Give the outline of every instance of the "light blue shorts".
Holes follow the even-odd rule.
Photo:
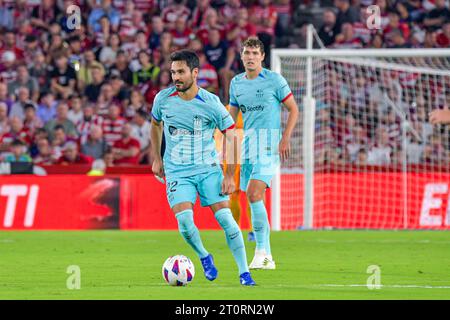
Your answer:
[[[222,182],[224,177],[221,170],[215,170],[210,172],[204,173],[189,177],[177,178],[178,177],[168,178],[166,182],[166,192],[168,201],[171,208],[177,204],[184,202],[190,202],[195,205],[197,197],[197,193],[199,194],[200,200],[203,207],[212,205],[216,203],[229,200],[229,196],[225,195],[221,195]]]
[[[279,155],[274,156],[266,157],[260,160],[253,161],[247,160],[242,161],[240,175],[240,189],[246,193],[248,186],[250,180],[258,180],[262,181],[269,187],[270,187],[272,179],[276,172],[276,171],[280,164],[280,160]]]

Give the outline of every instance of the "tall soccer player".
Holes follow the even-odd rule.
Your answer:
[[[225,134],[225,141],[233,142],[234,132],[234,121],[217,96],[197,86],[196,82],[199,70],[199,60],[196,54],[190,51],[183,50],[175,52],[171,55],[171,75],[175,86],[160,91],[155,98],[152,110],[152,127],[151,132],[152,152],[154,159],[152,170],[159,178],[166,177],[166,191],[169,204],[178,222],[178,228],[183,238],[199,256],[206,278],[211,281],[215,280],[218,274],[212,255],[207,251],[202,242],[199,231],[193,220],[193,207],[199,193],[202,206],[209,206],[213,212],[216,219],[225,232],[226,241],[238,266],[240,283],[247,286],[255,285],[248,268],[245,248],[242,234],[230,211],[229,196],[234,190],[234,165],[230,164],[224,176],[221,169],[213,137],[216,127]],[[166,149],[162,160],[160,152],[163,129],[166,142]],[[233,143],[226,143],[225,149],[227,153],[236,152]]]
[[[274,174],[281,161],[286,160],[290,154],[290,139],[298,118],[299,111],[295,100],[287,82],[281,75],[261,67],[264,60],[264,45],[259,39],[250,38],[242,43],[241,56],[245,72],[234,77],[231,82],[230,89],[230,112],[234,121],[241,110],[244,122],[244,137],[241,155],[241,170],[240,189],[245,192],[250,203],[252,222],[256,240],[255,255],[249,267],[251,269],[275,269],[276,265],[272,257],[270,242],[270,229],[265,201],[265,190],[269,187]],[[281,103],[287,108],[289,114],[285,131],[281,131]]]

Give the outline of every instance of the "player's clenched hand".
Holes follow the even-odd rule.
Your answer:
[[[433,124],[437,124],[441,123],[446,124],[450,124],[450,108],[449,110],[447,106],[443,109],[437,109],[430,112],[429,115],[430,122]]]
[[[287,138],[285,138],[283,137],[280,142],[279,145],[279,153],[282,161],[287,160],[290,155],[290,140]]]
[[[165,177],[164,176],[164,171],[162,159],[155,159],[153,162],[152,166],[152,170],[154,174],[161,178]]]
[[[224,195],[228,195],[232,194],[235,190],[235,187],[234,176],[230,176],[226,175],[223,180],[222,185],[221,193]]]

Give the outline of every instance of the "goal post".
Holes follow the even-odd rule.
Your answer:
[[[283,163],[272,184],[271,197],[272,230],[332,228],[379,228],[383,229],[450,228],[450,132],[448,126],[432,126],[428,121],[428,113],[432,110],[450,106],[450,49],[312,49],[312,25],[308,30],[308,49],[271,49],[271,69],[283,75],[289,83],[301,111],[298,124],[291,140],[291,158]],[[287,110],[282,113],[282,125],[287,121]]]

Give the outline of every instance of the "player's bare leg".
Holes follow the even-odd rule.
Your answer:
[[[265,205],[265,192],[267,187],[266,183],[260,180],[251,179],[247,189],[247,197],[250,203],[251,211],[251,218],[256,240],[256,244],[255,255],[249,267],[251,269],[275,269],[276,267],[275,263],[272,258],[270,243],[270,227],[267,212]]]
[[[215,268],[212,255],[204,248],[200,235],[199,231],[194,222],[193,217],[193,204],[190,202],[183,202],[173,206],[172,210],[177,218],[179,231],[185,240],[192,248],[196,252],[199,257],[203,267],[205,276],[208,280],[212,281],[216,279],[218,273],[216,268]]]

